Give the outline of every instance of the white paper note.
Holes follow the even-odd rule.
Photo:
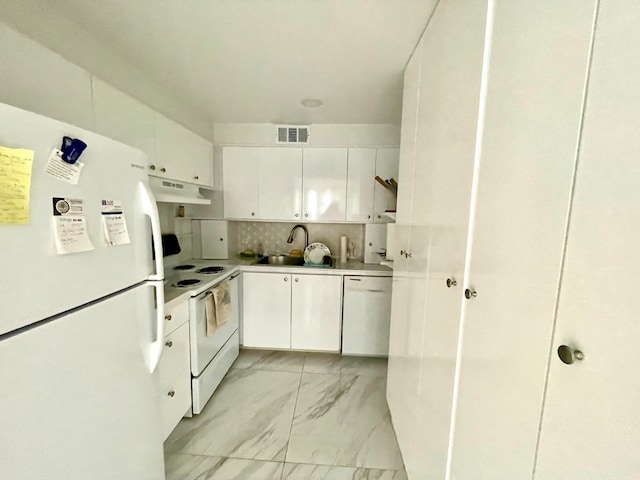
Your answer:
[[[122,205],[120,201],[114,200],[102,200],[102,218],[103,230],[107,243],[112,246],[122,245],[130,243],[126,222],[122,209]]]
[[[0,146],[0,224],[29,224],[29,211],[31,178],[34,155],[34,151],[23,149],[14,149]]]
[[[77,161],[73,164],[70,164],[62,160],[62,152],[59,150],[54,148],[49,158],[46,169],[47,173],[59,179],[75,185],[78,184],[81,172],[84,165],[82,162]]]
[[[65,254],[82,252],[94,249],[89,237],[87,229],[87,224],[84,212],[82,200],[54,197],[53,200],[54,229],[55,241],[58,254]]]

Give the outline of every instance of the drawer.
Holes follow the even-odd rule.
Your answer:
[[[189,319],[189,304],[188,299],[184,301],[176,304],[169,308],[165,307],[164,334],[166,336],[175,330]]]
[[[189,331],[189,323],[187,322],[170,334],[165,337],[163,351],[157,370],[158,374],[158,385],[163,388],[176,377],[180,374],[190,375]]]
[[[191,408],[191,378],[189,372],[181,374],[170,382],[168,386],[160,390],[160,403],[162,427],[163,441],[170,435],[185,414]]]

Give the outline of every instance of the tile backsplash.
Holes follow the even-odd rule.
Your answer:
[[[238,244],[236,250],[240,252],[245,249],[252,249],[257,252],[261,243],[265,253],[286,253],[293,249],[304,250],[304,233],[300,228],[296,231],[293,243],[289,245],[286,241],[294,224],[290,223],[262,222],[234,222],[238,230]],[[362,258],[364,251],[364,225],[358,224],[335,224],[314,223],[305,225],[309,232],[309,243],[318,242],[326,244],[331,251],[332,256],[339,257],[340,251],[340,238],[343,234],[348,237],[352,258]]]

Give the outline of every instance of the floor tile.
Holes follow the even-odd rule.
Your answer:
[[[390,420],[390,416],[385,397],[385,379],[372,376],[315,374],[303,373],[286,459],[287,462],[400,470],[404,468]]]
[[[387,373],[387,358],[373,357],[349,356],[342,356],[338,354],[314,353],[308,353],[305,359],[304,372],[313,373],[357,374],[360,375],[368,375],[382,377],[386,377]]]
[[[233,369],[228,374],[201,414],[181,421],[165,443],[165,448],[168,453],[184,453],[249,459],[283,461],[285,455],[301,374],[285,372]]]
[[[277,371],[298,372],[302,372],[305,357],[305,353],[297,352],[268,351],[266,350],[252,350],[241,350],[239,357],[231,368],[250,369]]]
[[[269,480],[280,479],[284,463],[276,462],[251,460],[191,455],[174,454],[167,457],[165,461],[166,480],[254,480]]]
[[[397,470],[386,470],[350,467],[342,467],[318,465],[285,463],[282,480],[407,480],[406,472]]]

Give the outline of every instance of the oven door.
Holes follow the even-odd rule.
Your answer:
[[[237,312],[233,312],[229,320],[223,325],[217,328],[212,336],[207,337],[206,330],[205,300],[212,295],[212,290],[207,290],[201,294],[190,299],[190,315],[191,365],[192,375],[198,377],[222,347],[238,328],[238,317]],[[238,308],[238,304],[232,304],[233,311]]]

